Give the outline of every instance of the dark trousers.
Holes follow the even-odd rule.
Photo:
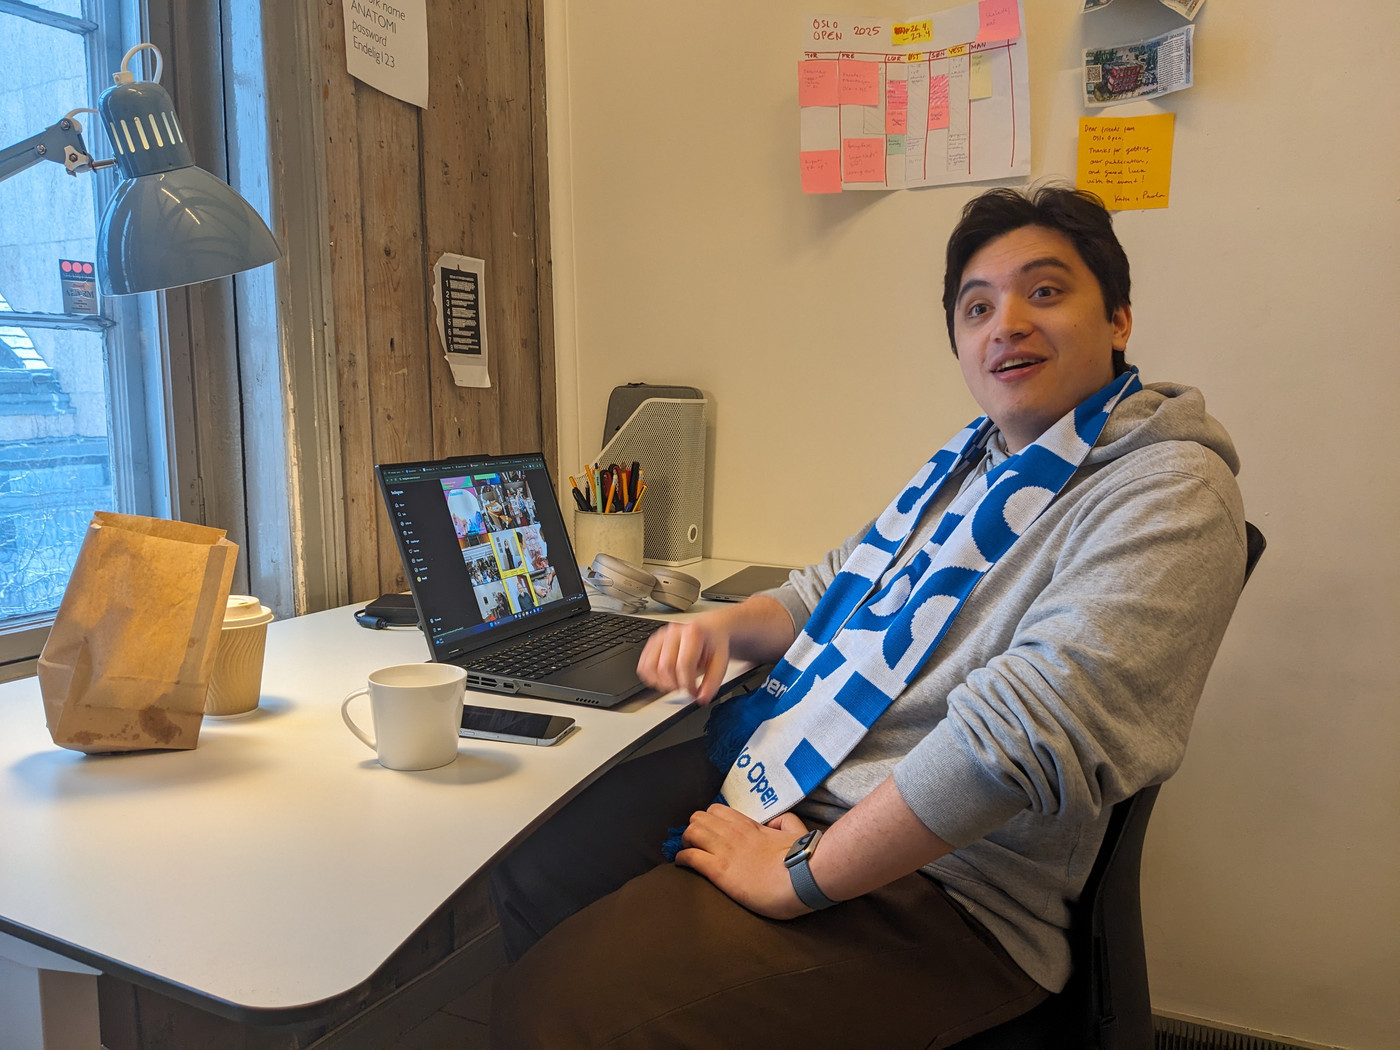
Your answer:
[[[502,1048],[747,1048],[942,1047],[1029,1010],[1047,994],[1018,968],[996,941],[933,881],[916,873],[836,907],[786,922],[763,918],[744,909],[692,871],[664,863],[659,848],[668,830],[713,800],[721,779],[696,740],[619,766],[579,796],[501,863],[492,879],[492,899],[513,964],[497,980],[491,1023],[492,1045]]]

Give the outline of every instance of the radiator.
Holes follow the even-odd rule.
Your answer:
[[[1154,1050],[1343,1050],[1343,1048],[1327,1048],[1314,1044],[1302,1044],[1283,1041],[1274,1038],[1226,1029],[1154,1014]]]

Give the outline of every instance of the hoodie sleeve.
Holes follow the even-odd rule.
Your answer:
[[[934,833],[960,848],[996,830],[1022,810],[1069,821],[1095,820],[1102,808],[1172,774],[1181,761],[1197,701],[1239,595],[1244,564],[1243,512],[1237,489],[1220,464],[1221,484],[1213,484],[1210,472],[1162,469],[1124,479],[1061,524],[1069,532],[1053,555],[1050,579],[1015,622],[1010,646],[967,674],[946,696],[947,715],[894,767],[895,782],[904,800]]]
[[[861,541],[873,523],[873,519],[838,546],[827,552],[821,561],[793,572],[788,581],[778,588],[760,592],[777,600],[790,613],[797,633],[801,632],[814,609],[843,564]]]

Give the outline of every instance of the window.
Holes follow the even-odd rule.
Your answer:
[[[61,279],[63,260],[92,263],[101,208],[116,184],[112,170],[69,177],[60,164],[43,161],[0,182],[0,665],[33,657],[58,605],[93,509],[149,514],[169,513],[168,477],[159,347],[139,335],[154,328],[155,295],[95,300],[98,313],[83,313],[84,285]],[[6,73],[0,81],[0,150],[27,139],[77,109],[94,107],[140,27],[134,0],[0,0],[0,37],[6,41]],[[78,113],[91,156],[110,157],[111,148],[93,114]]]
[[[60,262],[93,260],[101,208],[117,183],[114,169],[68,177],[60,164],[42,162],[0,182],[0,534],[0,680],[31,672],[94,508],[163,516],[221,527],[240,548],[233,589],[257,595],[283,617],[348,601],[341,501],[334,331],[323,284],[328,255],[324,173],[327,162],[316,101],[304,86],[320,79],[313,5],[230,0],[0,0],[0,29],[8,46],[5,76],[0,79],[0,154],[79,108],[94,107],[132,44],[151,40],[165,56],[165,76],[196,164],[229,181],[271,224],[283,246],[284,261],[218,281],[146,295],[99,298],[97,314],[80,314],[64,303]],[[78,114],[90,155],[107,159],[113,150],[93,114]],[[143,52],[132,71],[149,76],[149,54]]]

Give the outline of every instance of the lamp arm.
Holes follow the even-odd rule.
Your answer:
[[[111,162],[95,162],[89,154],[83,140],[79,123],[69,115],[39,133],[0,151],[0,183],[45,159],[64,164],[70,176]]]

